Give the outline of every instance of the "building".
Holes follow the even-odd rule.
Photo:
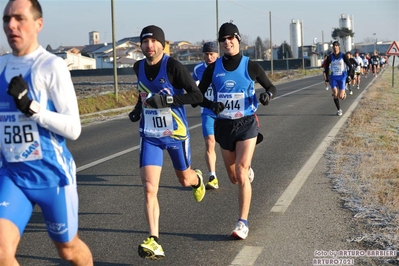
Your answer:
[[[69,70],[86,69],[96,69],[96,60],[92,58],[85,56],[83,56],[80,51],[84,48],[81,46],[61,46],[56,49],[52,49],[51,46],[47,46],[46,50],[54,54],[59,57],[63,58]]]
[[[100,44],[100,36],[99,32],[95,31],[91,31],[93,32],[89,32],[89,45],[93,45]]]

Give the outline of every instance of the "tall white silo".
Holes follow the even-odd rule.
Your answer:
[[[292,19],[290,25],[290,45],[292,50],[293,56],[293,58],[299,58],[299,49],[297,48],[301,47],[302,42],[301,37],[302,39],[301,28],[301,21],[299,20]]]
[[[339,19],[339,27],[342,28],[347,28],[353,31],[354,31],[353,15],[349,15],[341,14],[340,18]],[[352,51],[353,38],[352,37],[348,37],[345,41],[345,43],[342,52]],[[342,42],[341,45],[343,44]]]

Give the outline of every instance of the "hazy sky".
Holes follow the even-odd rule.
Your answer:
[[[347,0],[343,1],[325,0],[316,0],[312,1],[294,0],[289,1],[281,0],[184,0],[177,1],[164,0],[114,0],[115,34],[116,40],[128,37],[138,36],[142,28],[151,24],[159,25],[164,31],[168,41],[179,41],[184,40],[194,43],[216,39],[216,6],[218,6],[218,21],[220,25],[231,20],[237,25],[241,34],[246,37],[251,45],[259,35],[263,40],[270,38],[269,12],[271,12],[272,36],[273,44],[280,44],[285,41],[290,42],[289,26],[291,19],[303,20],[304,38],[304,45],[310,45],[315,37],[318,42],[323,40],[327,42],[331,40],[332,29],[339,27],[339,19],[341,14],[353,16],[355,37],[354,42],[363,42],[366,38],[384,41],[399,40],[399,0]],[[100,34],[100,42],[112,42],[111,0],[85,0],[81,1],[65,0],[41,0],[44,16],[44,27],[39,36],[39,41],[45,48],[49,43],[54,49],[61,45],[68,46],[80,46],[89,44],[89,32],[97,30]],[[0,35],[0,48],[9,48],[3,31]],[[4,11],[7,0],[0,0],[0,10]]]

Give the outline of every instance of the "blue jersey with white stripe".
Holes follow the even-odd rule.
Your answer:
[[[35,121],[32,117],[28,117],[17,109],[13,97],[8,94],[7,90],[9,82],[6,76],[7,68],[13,68],[13,65],[3,61],[2,63],[5,67],[0,68],[0,136],[2,154],[1,158],[2,162],[2,166],[0,169],[0,177],[6,175],[10,177],[18,186],[28,188],[48,188],[67,185],[76,183],[76,168],[75,163],[71,154],[67,148],[65,138],[45,128]],[[40,105],[41,113],[45,113],[56,112],[53,100],[51,98],[52,88],[46,87],[45,83],[51,84],[55,79],[55,72],[59,71],[66,75],[70,80],[70,74],[64,62],[60,59],[41,48],[35,52],[35,59],[27,72],[23,77],[27,83],[29,88],[28,92],[29,98],[43,104]],[[58,70],[56,71],[50,71],[50,66],[58,65]],[[74,102],[69,102],[70,105],[74,106]],[[43,77],[48,78],[48,80],[42,79]],[[39,80],[36,76],[40,76]]]
[[[214,89],[215,94],[214,101],[221,102],[225,105],[225,109],[218,116],[218,118],[229,119],[237,119],[246,116],[254,115],[258,107],[258,103],[255,92],[254,81],[249,77],[248,68],[249,57],[243,56],[238,67],[233,71],[226,71],[222,62],[222,58],[218,58],[216,61],[212,79],[212,86]]]

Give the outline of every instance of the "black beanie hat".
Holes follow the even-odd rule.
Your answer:
[[[213,42],[207,42],[203,44],[203,48],[202,51],[203,53],[207,52],[211,52],[218,53],[218,47],[217,43]]]
[[[227,23],[222,24],[219,30],[219,35],[218,39],[220,43],[221,42],[223,37],[228,36],[232,36],[236,37],[239,42],[241,41],[241,37],[238,29],[236,25],[230,22],[225,22]]]
[[[142,29],[140,36],[140,44],[142,44],[142,41],[147,38],[153,38],[160,42],[164,48],[165,46],[165,36],[163,30],[157,26],[153,25],[151,25]]]

